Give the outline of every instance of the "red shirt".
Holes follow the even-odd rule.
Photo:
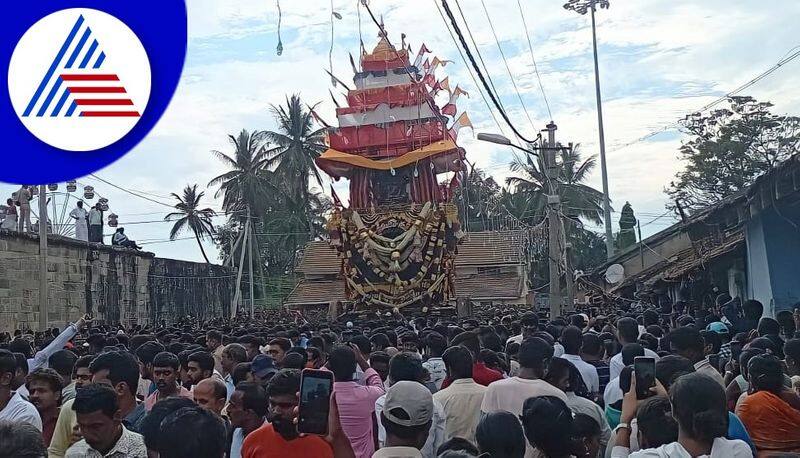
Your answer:
[[[247,435],[243,443],[241,454],[242,458],[290,458],[294,457],[303,458],[311,457],[318,458],[333,458],[333,451],[329,444],[320,437],[311,435],[298,438],[288,441],[275,432],[271,424],[266,423],[255,431]]]
[[[493,382],[504,379],[502,373],[486,367],[483,362],[475,362],[473,366],[473,380],[480,385],[487,386]],[[441,389],[445,389],[450,385],[452,381],[450,377],[447,377],[442,384]]]

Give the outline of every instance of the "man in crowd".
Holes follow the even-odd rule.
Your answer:
[[[61,402],[65,401],[74,397],[74,383],[72,380],[72,375],[74,372],[74,367],[78,357],[71,350],[59,350],[52,354],[48,359],[48,367],[54,370],[58,373],[62,380],[63,389]],[[71,394],[70,398],[66,398],[67,394]],[[72,388],[70,390],[66,389],[70,387]]]
[[[628,317],[622,317],[617,322],[617,338],[621,346],[628,344],[634,344],[638,342],[639,333],[639,325],[635,319]],[[609,374],[610,380],[618,378],[622,370],[625,366],[622,360],[622,354],[618,353],[611,358],[609,362]],[[644,349],[645,356],[653,357],[658,361],[658,354],[647,348]]]
[[[42,435],[46,447],[50,444],[59,414],[59,409],[61,404],[63,384],[61,376],[55,370],[48,368],[39,368],[28,375],[26,379],[26,387],[29,393],[29,400],[34,406],[39,414],[42,424]]]
[[[294,411],[300,403],[297,394],[300,389],[300,371],[284,368],[270,379],[266,393],[268,400],[267,422],[254,431],[247,435],[242,448],[242,458],[249,458],[315,457],[330,458],[334,456],[331,446],[320,436],[312,435],[306,435],[301,437],[297,430]]]
[[[573,326],[568,326],[562,332],[561,337],[561,341],[564,348],[564,354],[560,357],[570,362],[580,371],[581,375],[590,396],[595,397],[599,391],[599,378],[597,370],[595,367],[583,361],[580,354],[583,343],[583,336],[580,328]]]
[[[215,370],[215,361],[211,353],[204,351],[198,351],[190,355],[188,359],[188,365],[187,376],[192,386],[197,385],[202,380],[209,378],[218,374]],[[223,379],[220,375],[219,379]]]
[[[230,400],[227,410],[233,432],[229,458],[239,458],[245,456],[243,448],[244,442],[249,435],[258,429],[264,424],[267,411],[267,399],[265,390],[259,384],[243,382],[237,386]]]
[[[205,408],[221,416],[224,408],[227,402],[227,391],[225,383],[213,377],[202,380],[196,385],[191,393],[194,401],[200,407]]]
[[[65,458],[92,458],[115,457],[144,458],[148,457],[142,436],[127,429],[123,424],[123,416],[118,402],[119,398],[114,389],[103,383],[93,383],[77,392],[76,397],[71,408],[75,411],[78,425],[83,438],[71,446],[66,452]]]
[[[42,423],[40,415],[35,407],[12,390],[12,383],[16,370],[16,359],[10,351],[4,349],[0,349],[0,421],[15,422],[24,422],[29,423],[35,427],[40,431],[42,430]]]
[[[431,425],[434,408],[432,396],[429,390],[417,382],[400,381],[388,389],[384,410],[380,415],[380,421],[387,433],[386,446],[374,453],[373,458],[422,458],[421,450],[427,440]]]
[[[163,399],[177,396],[192,399],[192,393],[178,383],[177,378],[179,365],[179,361],[176,355],[168,352],[161,352],[155,356],[152,363],[153,369],[153,377],[157,390],[148,396],[144,402],[145,410],[149,412],[155,403]]]
[[[268,383],[271,377],[280,370],[275,365],[273,359],[268,355],[257,355],[251,364],[251,372],[254,382],[266,389]]]
[[[446,377],[446,371],[445,364],[442,359],[442,355],[447,347],[446,339],[440,334],[434,331],[427,335],[425,341],[425,347],[428,358],[422,365],[427,370],[430,375],[430,380],[435,386],[437,390],[440,390],[443,382]]]
[[[605,349],[602,341],[596,333],[588,332],[582,336],[581,359],[595,368],[597,372],[599,385],[598,392],[600,394],[604,393],[606,387],[610,380],[610,371],[608,362],[603,359],[605,353]]]
[[[94,355],[84,355],[77,359],[73,368],[73,372],[71,376],[71,384],[65,387],[63,391],[62,403],[72,400],[75,396],[77,390],[91,383],[91,374],[89,367],[94,358]]]
[[[233,343],[226,346],[222,352],[221,363],[224,382],[227,388],[227,398],[230,398],[235,388],[235,386],[233,382],[232,373],[235,367],[240,363],[248,362],[247,353],[246,349],[241,344]]]
[[[247,334],[243,336],[238,339],[238,343],[244,346],[246,350],[247,356],[247,361],[252,361],[257,355],[261,354],[260,347],[263,342],[258,338],[252,335]]]
[[[391,358],[388,379],[390,385],[402,381],[416,382],[424,385],[423,375],[424,371],[421,360],[418,353],[402,352]],[[436,458],[438,449],[445,440],[446,418],[443,407],[434,399],[434,413],[429,433],[425,445],[420,449],[423,457]],[[384,409],[385,399],[385,394],[375,402],[375,415],[379,418],[381,413]],[[381,447],[386,444],[386,431],[379,422],[378,427],[378,442]]]
[[[222,344],[223,335],[219,331],[211,330],[206,333],[206,347],[212,355],[214,359],[214,370],[220,373],[223,373],[222,362],[222,354],[225,348]]]
[[[165,347],[161,343],[154,341],[147,341],[138,348],[137,348],[135,353],[138,360],[140,371],[140,376],[142,380],[148,381],[146,391],[140,393],[137,386],[137,394],[143,398],[145,398],[151,394],[156,390],[156,386],[153,376],[153,361],[156,355],[165,351]]]
[[[373,421],[376,400],[385,393],[384,387],[379,375],[368,364],[359,351],[349,346],[340,345],[331,351],[328,366],[334,375],[334,392],[336,396],[342,427],[352,445],[356,458],[370,458],[375,451]],[[357,364],[363,372],[363,384],[353,380],[353,376]]]
[[[442,406],[446,419],[445,435],[444,440],[449,440],[454,437],[460,437],[475,443],[475,432],[480,418],[479,414],[484,397],[487,388],[473,381],[473,364],[471,352],[463,347],[457,346],[448,348],[444,353],[443,360],[446,366],[447,374],[453,381],[448,387],[434,394],[432,398]]]
[[[138,402],[136,394],[139,378],[139,365],[134,355],[125,351],[108,351],[97,356],[89,366],[93,384],[103,384],[111,387],[117,398],[117,407],[122,423],[127,430],[137,432],[139,423],[144,417],[146,412],[143,404]],[[74,427],[78,424],[76,415],[72,407],[77,398],[76,394],[76,399],[63,404],[59,416],[48,452],[50,457],[63,457],[68,449],[75,441],[73,435]]]
[[[478,356],[480,353],[480,341],[477,334],[473,332],[465,331],[455,336],[451,343],[451,346],[462,346],[470,351],[473,361],[473,378],[476,383],[486,386],[496,381],[503,379],[503,374],[495,370],[488,368],[483,362],[478,360]],[[441,385],[442,389],[448,387],[451,382],[450,378],[446,378]]]
[[[268,345],[267,354],[272,357],[273,360],[276,367],[281,368],[283,363],[283,359],[292,346],[289,339],[280,337],[271,340]]]
[[[671,332],[668,337],[672,353],[682,356],[692,362],[697,372],[707,375],[719,383],[724,389],[725,387],[722,377],[718,370],[713,367],[704,353],[705,346],[700,332],[691,327],[679,327]]]

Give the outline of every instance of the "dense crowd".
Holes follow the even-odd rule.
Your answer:
[[[422,310],[407,318],[397,310],[345,315],[337,321],[281,310],[250,319],[197,321],[188,318],[178,323],[130,327],[93,323],[85,317],[59,331],[0,333],[0,457],[224,457],[491,458],[552,457],[702,457],[792,456],[800,452],[800,338],[800,309],[770,319],[757,301],[741,302],[723,294],[708,308],[682,302],[658,308],[642,304],[608,305],[557,318],[517,307],[485,308],[465,319]],[[301,375],[304,368],[331,371],[333,383],[325,436],[298,433]],[[654,382],[642,389],[645,371],[639,362],[654,361]]]

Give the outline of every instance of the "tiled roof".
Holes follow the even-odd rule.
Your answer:
[[[509,264],[520,264],[525,262],[522,252],[523,236],[523,231],[483,231],[481,232],[469,232],[458,248],[458,253],[456,257],[456,266],[465,266],[469,265],[482,266]]]
[[[499,299],[516,299],[522,296],[524,279],[516,273],[482,273],[463,277],[457,277],[455,281],[456,296],[460,298],[462,297],[474,300]]]
[[[301,273],[307,276],[312,275],[335,275],[340,272],[341,262],[336,249],[330,246],[327,241],[312,241],[306,245],[300,264],[295,268],[295,272]]]
[[[287,298],[284,302],[284,305],[304,305],[327,304],[333,301],[340,301],[345,300],[344,281],[340,279],[334,280],[301,280]]]

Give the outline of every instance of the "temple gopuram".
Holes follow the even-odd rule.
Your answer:
[[[435,70],[447,61],[425,58],[430,51],[423,45],[412,64],[408,48],[396,49],[383,33],[373,51],[360,53],[360,66],[353,78],[355,88],[347,91],[347,105],[336,109],[338,128],[329,128],[329,148],[317,160],[317,166],[336,180],[349,179],[349,205],[345,207],[334,193],[335,208],[327,224],[330,244],[338,251],[346,300],[358,308],[422,306],[446,303],[454,294],[454,259],[457,244],[464,234],[460,227],[457,208],[452,201],[460,172],[464,169],[464,150],[456,145],[459,128],[471,125],[466,114],[456,117],[456,99],[464,92],[458,87],[451,91],[447,79],[436,81]],[[439,108],[434,98],[445,90],[448,94],[448,103]]]

